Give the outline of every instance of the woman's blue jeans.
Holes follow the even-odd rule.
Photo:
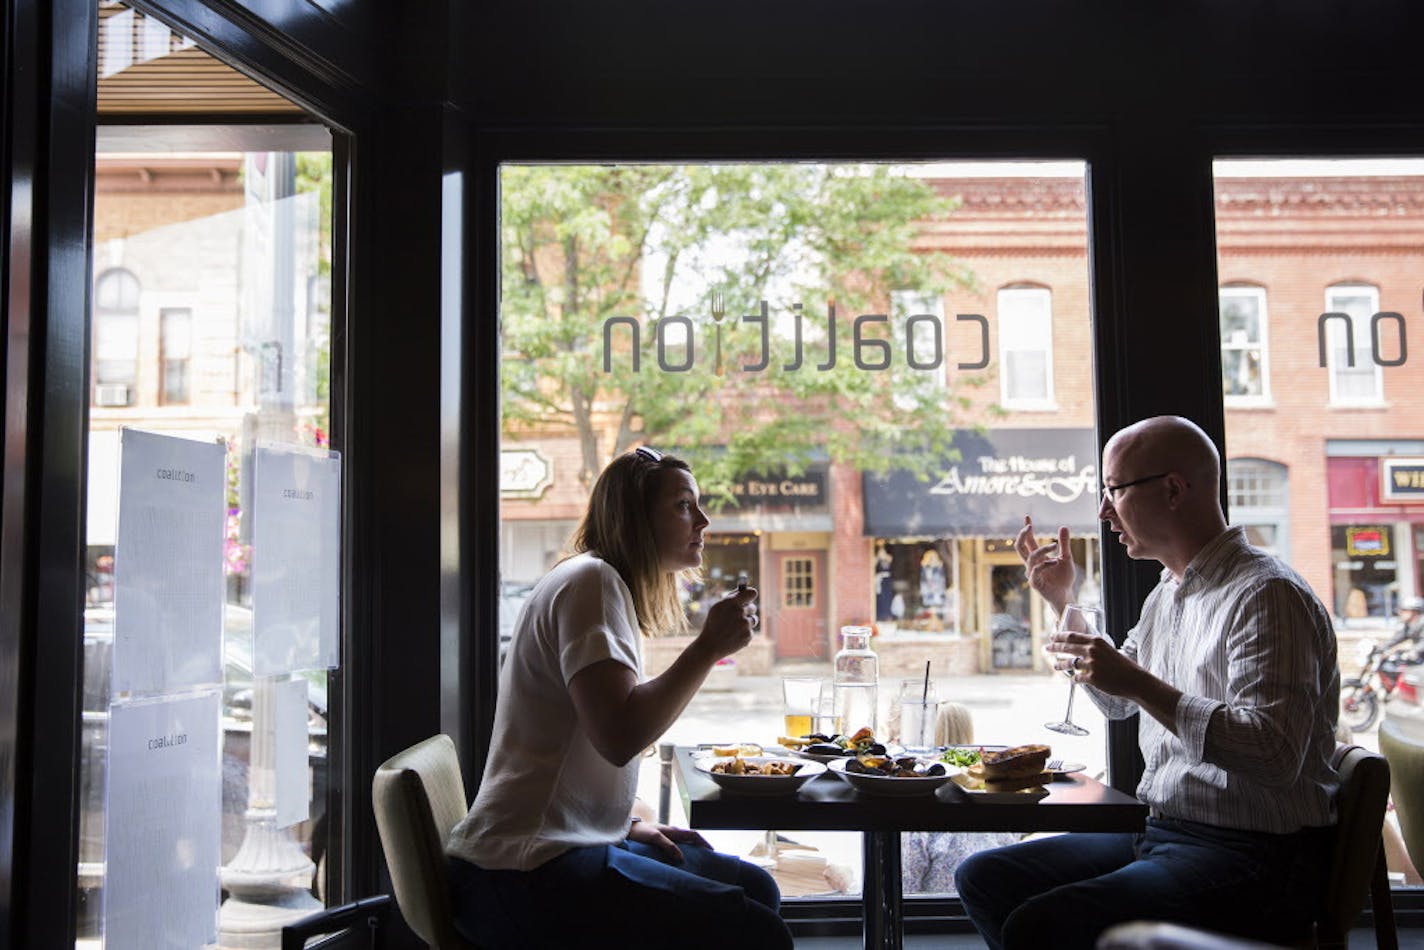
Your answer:
[[[710,849],[682,843],[683,864],[671,864],[657,848],[625,840],[619,844],[576,849],[562,854],[531,871],[487,870],[457,858],[449,858],[451,892],[457,931],[484,949],[624,946],[726,949],[729,943],[772,950],[792,947],[791,933],[779,914],[780,892],[774,880],[762,868]]]
[[[1323,889],[1333,828],[1309,829],[1288,836],[1249,832],[1169,819],[1150,819],[1145,834],[1070,834],[1029,841],[972,855],[957,868],[958,892],[972,921],[991,948],[1092,947],[1100,933],[1116,923],[1134,920],[1166,921],[1235,935],[1283,942],[1308,936]]]

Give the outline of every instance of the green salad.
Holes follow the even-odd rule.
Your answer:
[[[964,767],[968,767],[980,762],[981,754],[979,749],[967,748],[948,748],[941,754],[940,760],[949,764]]]

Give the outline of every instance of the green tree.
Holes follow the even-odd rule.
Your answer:
[[[892,290],[938,295],[973,278],[945,254],[917,251],[913,245],[925,222],[952,214],[955,202],[937,195],[927,183],[890,166],[775,164],[771,165],[509,166],[501,177],[503,409],[506,432],[573,430],[582,448],[581,478],[589,482],[607,460],[641,442],[676,450],[694,461],[704,492],[726,494],[732,479],[750,472],[799,468],[820,453],[867,471],[920,466],[949,451],[957,414],[968,404],[945,385],[945,370],[919,371],[907,365],[904,322],[873,322],[861,328],[861,354],[881,371],[856,367],[852,320],[863,314],[886,314]],[[695,363],[684,373],[658,368],[658,321],[685,315],[693,324]],[[606,320],[632,316],[639,324],[640,370],[633,372],[629,329],[619,325],[605,337]],[[681,327],[666,326],[669,364],[687,355]],[[759,314],[764,299],[770,315],[769,346],[764,351],[760,326],[741,317]],[[802,304],[802,359],[797,364],[792,312]],[[829,369],[828,308],[836,309],[835,366]],[[715,346],[720,332],[724,372],[716,373]],[[710,315],[717,296],[725,303],[721,322]],[[923,337],[917,357],[922,363],[934,353]],[[742,366],[766,361],[766,368],[748,373]]]

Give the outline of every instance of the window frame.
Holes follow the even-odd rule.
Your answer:
[[[1269,334],[1269,313],[1266,287],[1259,285],[1242,283],[1224,285],[1218,289],[1219,306],[1218,315],[1218,326],[1224,309],[1224,299],[1230,297],[1255,299],[1257,305],[1258,327],[1258,338],[1255,343],[1240,347],[1228,344],[1223,335],[1220,345],[1223,353],[1223,385],[1225,380],[1225,352],[1229,349],[1248,352],[1252,349],[1260,349],[1260,368],[1261,392],[1257,394],[1228,394],[1223,386],[1223,398],[1226,408],[1270,406],[1274,404],[1271,388]]]
[[[194,317],[193,308],[186,306],[160,307],[158,314],[158,369],[157,402],[159,406],[181,405],[185,406],[193,403],[192,375],[194,331]],[[176,361],[181,358],[172,358],[168,356],[169,340],[168,318],[180,316],[186,317],[186,355],[181,357],[184,387],[182,398],[174,398],[169,391],[169,360]]]
[[[135,405],[139,382],[143,335],[142,309],[143,293],[142,283],[134,272],[122,265],[104,269],[95,276],[92,312],[95,325],[93,334],[94,342],[91,358],[91,405],[99,406],[99,391],[101,387],[125,386],[126,396],[121,408]],[[132,371],[123,377],[100,374],[101,363],[107,362],[102,355],[100,343],[110,326],[119,321],[132,324],[132,332],[119,330],[121,336],[133,336]],[[118,304],[112,306],[101,303],[101,290],[116,283],[120,288]],[[130,307],[123,298],[131,283],[134,298]],[[114,402],[104,401],[103,406],[117,406]]]
[[[995,325],[999,371],[1000,404],[1005,410],[1020,411],[1055,411],[1059,408],[1056,401],[1054,373],[1054,329],[1053,296],[1051,288],[1039,284],[1017,283],[1003,286],[997,289],[995,303]],[[1043,348],[1035,350],[1024,347],[1010,349],[1005,331],[1005,298],[1012,299],[1042,299],[1045,304],[1042,314],[1034,313],[1033,318],[1046,320],[1047,325],[1040,337],[1047,343]],[[1043,397],[1017,397],[1010,394],[1010,375],[1008,371],[1008,355],[1011,351],[1024,352],[1042,352],[1044,356],[1044,369],[1043,373],[1044,393]],[[1035,328],[1029,327],[1026,332],[1020,328],[1016,333],[1032,337]],[[1015,317],[1030,316],[1020,311]]]
[[[1383,406],[1385,402],[1382,367],[1374,361],[1372,348],[1359,346],[1362,331],[1368,340],[1368,317],[1364,323],[1352,320],[1351,331],[1355,338],[1355,371],[1366,365],[1372,370],[1374,395],[1362,398],[1341,398],[1338,374],[1341,368],[1336,365],[1337,348],[1334,344],[1337,334],[1345,331],[1336,321],[1330,321],[1327,333],[1326,355],[1328,372],[1330,408],[1370,408]],[[1359,281],[1339,281],[1326,286],[1324,293],[1324,312],[1344,312],[1334,302],[1337,296],[1366,296],[1371,300],[1369,317],[1379,312],[1380,296],[1379,286]]]
[[[1268,525],[1276,529],[1277,533],[1273,553],[1289,562],[1291,553],[1290,516],[1290,473],[1288,467],[1276,461],[1256,456],[1243,455],[1229,458],[1226,463],[1224,480],[1230,520],[1234,525]],[[1279,476],[1279,486],[1282,497],[1280,505],[1254,505],[1240,504],[1230,508],[1230,499],[1238,493],[1234,485],[1239,470],[1238,466],[1259,473],[1268,473]]]

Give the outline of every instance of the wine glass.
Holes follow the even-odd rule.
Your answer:
[[[1061,632],[1071,631],[1087,633],[1093,636],[1099,636],[1102,628],[1102,613],[1099,609],[1070,603],[1065,608],[1057,628]],[[1071,664],[1062,671],[1070,678],[1070,688],[1067,707],[1063,721],[1045,723],[1045,728],[1062,734],[1074,736],[1085,736],[1089,734],[1088,730],[1072,722],[1072,709],[1076,686],[1076,669]],[[1057,654],[1056,659],[1071,661],[1077,658],[1075,654]]]

